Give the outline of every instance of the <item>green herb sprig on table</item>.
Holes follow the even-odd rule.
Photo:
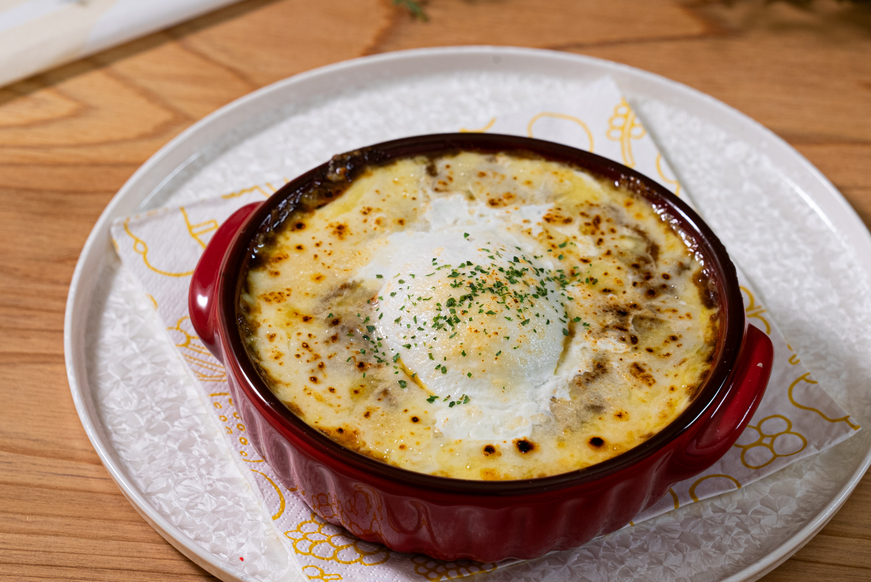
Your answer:
[[[413,0],[393,0],[394,5],[404,8],[410,12],[413,17],[425,22],[429,20],[429,18],[420,2]]]

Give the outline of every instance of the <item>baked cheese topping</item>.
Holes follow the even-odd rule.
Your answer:
[[[341,444],[363,454],[409,470],[464,479],[516,479],[553,475],[596,464],[642,443],[676,418],[687,406],[708,373],[717,335],[717,313],[701,265],[669,222],[639,196],[566,165],[539,159],[463,152],[434,158],[403,159],[366,170],[342,195],[314,212],[293,214],[259,255],[241,299],[249,350],[270,387],[295,414]]]

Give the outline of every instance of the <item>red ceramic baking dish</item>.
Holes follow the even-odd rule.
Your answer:
[[[288,183],[268,200],[241,208],[224,223],[211,240],[194,273],[190,289],[190,315],[201,340],[226,367],[231,392],[247,426],[252,442],[288,487],[296,487],[318,515],[365,540],[378,542],[400,552],[423,553],[442,559],[469,559],[488,562],[509,558],[533,558],[551,551],[576,547],[597,536],[617,530],[660,499],[673,484],[702,472],[725,454],[748,423],[762,397],[770,374],[773,352],[769,338],[746,321],[735,269],[721,243],[693,210],[654,181],[616,162],[559,144],[512,136],[481,134],[438,134],[395,140],[339,156]],[[644,443],[620,455],[581,470],[542,478],[508,481],[475,481],[433,476],[391,466],[345,448],[298,418],[273,395],[248,357],[239,327],[239,298],[249,263],[264,234],[305,203],[307,191],[351,177],[358,167],[406,156],[427,155],[455,150],[526,153],[573,165],[620,184],[648,200],[662,215],[680,229],[706,269],[720,308],[720,334],[711,371],[688,408],[673,422]]]

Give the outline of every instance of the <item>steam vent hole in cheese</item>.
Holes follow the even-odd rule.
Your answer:
[[[717,338],[717,310],[704,269],[669,220],[638,195],[564,164],[526,156],[461,152],[432,157],[407,158],[365,168],[339,195],[314,210],[293,212],[271,234],[250,268],[240,302],[247,348],[268,386],[294,414],[345,447],[392,465],[419,472],[464,479],[518,479],[559,474],[601,462],[645,442],[684,411],[708,373]]]

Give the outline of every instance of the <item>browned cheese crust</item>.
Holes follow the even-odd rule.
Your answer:
[[[465,152],[429,158],[404,159],[366,169],[347,185],[311,197],[271,232],[248,275],[241,303],[247,347],[271,389],[296,415],[337,442],[357,452],[409,470],[464,479],[514,479],[554,475],[605,461],[649,439],[683,412],[709,373],[718,335],[718,309],[702,266],[669,220],[638,195],[563,164],[533,158]]]

